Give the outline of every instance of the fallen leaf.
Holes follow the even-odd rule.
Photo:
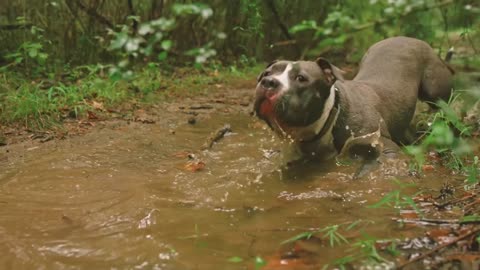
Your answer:
[[[135,111],[134,116],[134,120],[138,122],[144,123],[151,124],[155,123],[155,120],[151,119],[153,118],[147,114],[145,110],[141,109]]]
[[[95,113],[91,111],[87,111],[88,119],[93,120],[97,120],[98,118],[98,117]]]
[[[438,240],[438,238],[443,237],[451,236],[449,235],[452,233],[452,229],[450,228],[435,228],[437,229],[433,229],[427,232],[426,231],[426,235],[430,237]]]
[[[400,215],[402,219],[416,219],[418,218],[418,214],[414,211],[410,210],[403,210],[405,211],[401,211]]]
[[[184,167],[187,171],[196,172],[202,170],[206,167],[206,164],[204,162],[200,161],[195,161],[191,162],[188,162]]]
[[[97,110],[103,111],[105,110],[104,107],[103,103],[100,102],[92,101],[92,107]]]
[[[432,165],[430,164],[426,164],[422,166],[422,170],[425,171],[432,171],[436,168]]]

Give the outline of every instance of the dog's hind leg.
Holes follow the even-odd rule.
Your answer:
[[[429,62],[426,67],[424,71],[422,79],[420,84],[419,95],[420,100],[428,102],[431,107],[434,107],[434,103],[440,99],[441,99],[447,102],[449,101],[452,91],[453,84],[452,83],[452,79],[454,72],[450,67],[437,56],[432,53],[433,56],[429,57]]]

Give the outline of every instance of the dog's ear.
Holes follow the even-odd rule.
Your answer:
[[[325,79],[328,85],[333,85],[336,80],[344,81],[342,80],[344,80],[343,76],[346,72],[337,67],[333,65],[327,60],[325,58],[319,57],[315,61],[322,71],[324,73]]]
[[[269,68],[271,66],[279,61],[280,60],[274,60],[268,64],[264,69],[264,71],[261,72],[257,77],[257,82],[261,82],[260,81],[263,77],[265,72],[265,69]]]

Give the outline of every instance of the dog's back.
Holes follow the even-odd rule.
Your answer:
[[[394,37],[378,42],[369,49],[363,58],[360,67],[360,71],[354,79],[356,81],[367,81],[371,84],[378,84],[374,89],[383,89],[383,91],[401,91],[414,88],[419,91],[415,95],[424,101],[434,102],[440,99],[448,101],[452,90],[452,80],[453,70],[438,57],[430,46],[425,42],[417,39],[405,37]],[[420,85],[416,84],[420,81]]]
[[[405,142],[405,132],[408,128],[415,111],[415,105],[418,98],[424,101],[434,102],[439,99],[448,100],[452,90],[452,72],[446,64],[437,56],[429,45],[421,40],[405,37],[394,37],[379,42],[370,47],[361,62],[359,72],[352,81],[337,82],[338,86],[348,90],[341,93],[343,99],[355,101],[344,106],[345,117],[341,116],[339,120],[358,134],[364,134],[375,131],[379,126],[379,119],[384,120],[380,125],[382,135],[390,138],[397,143]],[[348,134],[347,132],[339,132],[344,139]],[[358,106],[353,106],[353,104],[364,104],[370,107]]]

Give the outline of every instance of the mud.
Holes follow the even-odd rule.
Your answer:
[[[450,176],[447,169],[433,170],[422,178],[407,175],[404,170],[383,169],[362,179],[352,180],[356,166],[339,165],[334,161],[322,164],[305,164],[285,169],[285,147],[264,124],[250,116],[251,87],[194,99],[157,106],[141,115],[151,121],[96,121],[93,130],[82,136],[39,143],[33,139],[0,148],[0,269],[253,269],[253,259],[258,256],[267,258],[277,252],[282,241],[302,232],[324,227],[328,225],[367,220],[375,223],[364,231],[379,238],[403,238],[421,233],[421,228],[401,227],[390,219],[395,209],[374,209],[365,207],[380,200],[383,195],[399,187],[391,180],[395,177],[406,183],[418,183],[424,189],[440,190],[445,177]],[[326,264],[343,252],[343,248],[333,248],[321,242],[314,265]],[[229,123],[231,131],[207,149],[202,148],[212,133]],[[204,165],[193,169],[188,164],[201,161]],[[227,261],[233,257],[243,258],[242,262],[234,263]],[[415,193],[418,188],[411,188],[408,192]]]

